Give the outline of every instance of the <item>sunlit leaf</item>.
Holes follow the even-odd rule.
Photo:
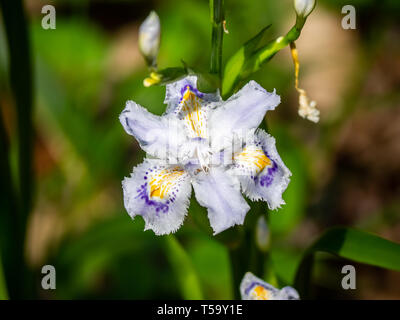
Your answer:
[[[223,76],[222,85],[222,96],[225,97],[232,91],[240,79],[247,59],[253,54],[265,33],[265,31],[272,25],[269,25],[264,28],[255,36],[246,42],[228,61],[225,68]]]
[[[202,292],[197,274],[193,267],[192,262],[187,254],[184,249],[173,235],[165,236],[165,242],[167,251],[167,255],[172,266],[180,287],[182,295],[184,299],[202,299]]]
[[[186,234],[189,242],[187,246],[187,251],[194,263],[203,287],[204,295],[209,299],[227,299],[231,298],[231,294],[230,271],[228,251],[225,246],[222,245],[214,239],[203,233],[197,234],[190,229]]]

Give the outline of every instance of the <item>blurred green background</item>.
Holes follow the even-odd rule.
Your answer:
[[[181,65],[181,58],[190,65],[208,69],[211,27],[207,0],[52,1],[26,0],[24,4],[28,22],[33,69],[34,97],[33,128],[34,189],[32,209],[27,224],[24,258],[33,277],[30,292],[20,296],[50,299],[116,298],[131,299],[182,298],[194,296],[199,289],[207,299],[232,299],[231,273],[227,249],[213,237],[203,208],[193,201],[187,219],[174,238],[156,236],[150,231],[143,232],[144,224],[140,216],[132,222],[123,206],[121,181],[144,156],[136,141],[124,132],[117,118],[127,100],[134,100],[158,115],[163,113],[164,87],[143,88],[142,82],[148,71],[137,47],[137,28],[151,10],[156,10],[161,20],[162,35],[159,62],[161,68]],[[320,0],[305,26],[297,43],[300,61],[300,84],[321,109],[321,123],[314,124],[297,116],[298,97],[294,87],[294,67],[287,47],[252,77],[269,91],[276,89],[282,100],[280,107],[266,115],[271,134],[276,137],[279,154],[294,175],[284,197],[287,204],[277,212],[270,212],[271,250],[270,266],[274,266],[278,285],[292,284],[301,253],[324,229],[338,224],[360,228],[400,243],[400,62],[399,21],[400,3],[396,1],[336,1]],[[253,0],[225,0],[228,33],[224,38],[224,62],[249,38],[271,22],[267,37],[274,38],[287,32],[296,18],[291,1]],[[340,288],[341,269],[347,262],[329,255],[318,255],[313,283],[317,298],[374,299],[386,298],[400,299],[400,274],[396,272],[353,263],[357,269],[357,291],[345,291]],[[15,102],[10,90],[7,43],[3,23],[0,23],[0,107],[9,146],[12,177],[17,175],[16,117]],[[46,264],[55,265],[57,272],[57,290],[41,290],[41,267]],[[357,30],[344,30],[341,26],[341,7],[347,4],[355,5],[357,13]],[[50,3],[56,7],[56,30],[43,30],[41,7]],[[199,281],[183,289],[179,284],[185,271],[190,270]]]

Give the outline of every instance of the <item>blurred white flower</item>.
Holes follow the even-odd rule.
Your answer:
[[[298,114],[302,117],[311,121],[315,123],[319,122],[320,111],[316,108],[317,104],[314,100],[310,100],[305,90],[299,87],[298,82],[299,84],[299,71],[300,65],[298,56],[298,52],[296,46],[293,41],[290,45],[292,58],[295,66],[295,87],[299,94],[299,105]]]
[[[158,16],[156,12],[152,11],[140,26],[139,31],[139,48],[141,52],[150,66],[156,66],[156,62],[159,49],[160,41],[160,21]]]
[[[316,107],[317,103],[314,101],[309,99],[304,89],[297,88],[297,89],[299,93],[299,105],[298,114],[302,117],[311,121],[315,123],[319,122],[319,118],[320,112]]]
[[[296,13],[299,17],[305,18],[311,13],[315,6],[316,2],[316,0],[294,0],[294,6]]]
[[[280,290],[276,288],[264,281],[258,278],[251,273],[247,272],[244,277],[240,285],[240,289],[242,300],[299,300],[299,295],[297,291],[293,288],[289,286],[285,287]]]
[[[218,93],[208,94],[200,92],[196,87],[197,79],[194,75],[167,85],[165,102],[168,106],[164,116],[156,116],[134,102],[129,100],[119,118],[127,133],[135,137],[146,152],[152,157],[133,169],[131,176],[123,180],[124,204],[131,218],[141,214],[146,224],[145,229],[151,229],[158,235],[173,233],[181,226],[187,213],[192,187],[198,202],[208,209],[208,216],[215,235],[237,224],[243,224],[246,214],[250,208],[240,192],[255,201],[260,200],[266,201],[270,209],[275,209],[284,204],[282,194],[288,186],[291,174],[281,159],[276,149],[275,139],[263,130],[257,130],[267,111],[272,110],[280,103],[280,98],[277,94],[268,92],[252,80],[237,93],[224,102]],[[246,141],[237,138],[240,132],[246,132]]]

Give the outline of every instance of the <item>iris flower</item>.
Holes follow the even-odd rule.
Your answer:
[[[133,101],[128,101],[124,110],[120,115],[120,120],[127,133],[135,137],[148,156],[143,163],[134,168],[130,176],[122,181],[125,208],[131,217],[141,215],[145,222],[145,230],[150,229],[158,235],[168,234],[176,231],[182,224],[187,213],[193,185],[195,196],[200,205],[208,209],[208,216],[214,235],[238,224],[243,224],[246,214],[250,208],[241,193],[254,201],[262,200],[267,202],[270,209],[276,209],[285,203],[281,195],[287,187],[291,173],[284,164],[277,152],[274,138],[264,131],[257,128],[263,120],[266,112],[275,108],[280,102],[280,98],[277,94],[268,92],[252,80],[238,92],[224,102],[218,93],[210,94],[200,92],[196,87],[197,77],[189,76],[166,86],[166,95],[164,103],[168,106],[163,116],[154,115]]]
[[[244,277],[240,285],[240,289],[242,300],[299,300],[299,296],[297,291],[293,288],[289,286],[285,287],[280,290],[276,288],[264,281],[258,278],[251,273],[247,272]]]

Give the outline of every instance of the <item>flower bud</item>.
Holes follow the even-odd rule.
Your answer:
[[[256,230],[256,243],[260,251],[265,252],[267,252],[269,248],[270,244],[270,232],[265,218],[262,214],[258,219],[257,221]]]
[[[158,16],[156,12],[152,11],[145,20],[140,26],[139,31],[139,48],[147,62],[151,66],[156,66],[156,61],[159,49],[160,39],[160,21]]]
[[[297,16],[302,17],[300,18],[305,18],[311,13],[315,6],[316,2],[316,0],[294,0],[294,6]]]

